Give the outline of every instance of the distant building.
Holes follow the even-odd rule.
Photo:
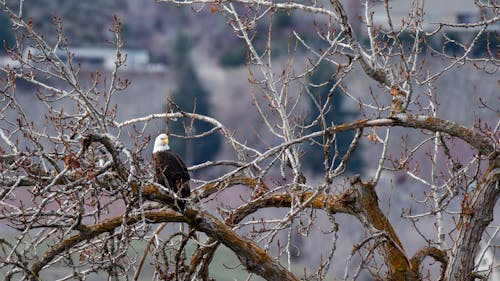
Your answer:
[[[423,15],[424,22],[422,27],[424,31],[429,31],[433,30],[438,27],[438,23],[468,23],[480,20],[480,9],[470,0],[450,0],[428,1],[418,0],[414,1],[406,0],[393,0],[389,2],[389,12],[394,26],[397,30],[401,27],[403,22],[407,22],[411,18],[412,12],[418,9],[420,15],[421,13],[420,9],[424,2]],[[383,1],[377,1],[373,20],[375,26],[380,26],[385,29],[388,28],[388,21]],[[498,23],[494,28],[499,29]]]
[[[98,47],[69,47],[68,50],[72,57],[72,62],[86,68],[102,68],[106,70],[111,70],[114,68],[116,59],[116,49],[112,48]],[[151,65],[149,54],[146,50],[140,50],[120,49],[121,57],[127,59],[123,68],[126,71],[157,71],[163,69],[157,65]],[[27,48],[23,54],[23,58],[27,60],[29,52],[36,57],[40,52],[34,48]],[[68,54],[67,54],[66,50],[57,49],[55,53],[62,61],[66,62]]]

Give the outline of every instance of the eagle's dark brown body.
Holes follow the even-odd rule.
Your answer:
[[[180,197],[183,198],[189,197],[190,193],[190,188],[189,183],[190,177],[186,166],[180,157],[175,152],[168,150],[154,152],[152,157],[154,170],[154,178],[156,182],[170,189]],[[176,204],[180,211],[184,211],[186,201],[177,201]]]

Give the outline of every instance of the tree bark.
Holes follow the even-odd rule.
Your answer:
[[[493,219],[494,208],[500,194],[500,159],[496,159],[491,161],[490,165],[482,181],[478,184],[474,194],[469,202],[463,201],[461,217],[459,223],[459,231],[450,255],[450,261],[445,273],[445,280],[469,280],[474,279],[473,274],[475,263],[475,259],[480,241],[486,228]]]

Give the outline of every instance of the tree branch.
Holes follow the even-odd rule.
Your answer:
[[[435,117],[421,115],[399,114],[390,118],[370,119],[363,119],[353,122],[330,127],[326,130],[330,133],[352,130],[367,127],[395,126],[429,130],[433,132],[440,132],[445,133],[463,140],[473,147],[477,149],[481,155],[484,155],[490,158],[494,158],[498,155],[498,151],[495,151],[495,143],[489,137],[451,121]]]

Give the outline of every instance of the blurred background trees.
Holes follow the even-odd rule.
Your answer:
[[[310,118],[321,115],[325,118],[307,131],[312,132],[323,129],[330,126],[352,122],[359,118],[359,113],[351,109],[347,109],[343,104],[345,97],[341,89],[343,85],[337,85],[334,79],[336,71],[332,64],[320,63],[312,73],[309,79],[309,91],[312,95],[314,99],[310,104],[309,115],[310,120],[306,124],[314,121]],[[355,135],[354,131],[336,133],[335,139],[331,145],[319,138],[309,145],[304,144],[304,158],[306,167],[316,174],[320,174],[324,173],[325,155],[332,166],[338,166],[342,158],[346,153]],[[349,174],[361,174],[363,168],[362,153],[362,148],[358,147],[354,153],[350,156],[346,169]],[[326,152],[324,146],[318,144],[326,145]],[[320,115],[320,111],[325,111],[321,114]]]
[[[9,19],[7,14],[0,14],[0,41],[2,45],[2,47],[0,51],[0,53],[5,53],[5,49],[13,46],[15,42],[15,39],[11,27],[10,29]]]
[[[211,116],[210,93],[204,88],[199,79],[195,70],[195,66],[190,58],[190,54],[193,44],[193,39],[189,38],[187,34],[179,30],[173,44],[172,51],[170,55],[177,87],[172,94],[172,101],[176,103],[182,110],[207,116]],[[188,164],[199,164],[214,159],[218,152],[221,144],[221,137],[217,134],[213,134],[201,139],[191,139],[188,137],[211,130],[212,125],[196,120],[192,119],[170,124],[170,132],[177,135],[187,135],[188,139],[174,139],[171,144],[172,148],[180,154]]]

